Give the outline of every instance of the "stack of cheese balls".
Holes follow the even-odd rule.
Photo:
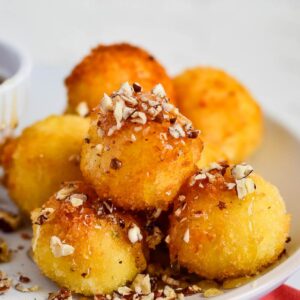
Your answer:
[[[166,211],[188,177],[196,171],[196,163],[200,158],[202,150],[202,142],[199,136],[199,131],[194,129],[190,121],[179,113],[178,109],[169,103],[162,85],[156,85],[152,91],[144,92],[138,83],[131,85],[124,83],[120,89],[109,96],[105,94],[100,104],[90,115],[90,127],[82,147],[80,167],[85,181],[68,183],[40,208],[33,212],[34,234],[33,248],[35,260],[45,274],[62,285],[87,295],[111,292],[132,279],[147,267],[148,239],[146,228],[146,220],[136,217],[137,211],[156,212]]]
[[[76,292],[88,295],[109,293],[131,280],[146,268],[149,250],[146,220],[137,217],[139,211],[167,211],[173,203],[173,210],[169,210],[170,224],[167,240],[172,264],[178,264],[191,272],[210,279],[221,279],[254,274],[277,259],[283,250],[289,227],[289,218],[286,214],[284,204],[276,189],[257,175],[252,173],[253,169],[248,165],[242,164],[231,167],[224,164],[212,163],[209,168],[197,170],[196,165],[201,156],[202,144],[198,130],[194,129],[190,121],[180,113],[176,107],[169,103],[162,85],[155,86],[151,92],[143,91],[141,85],[124,83],[119,90],[109,96],[105,94],[99,106],[93,110],[90,116],[90,126],[82,148],[80,167],[85,181],[68,183],[39,209],[33,212],[34,232],[33,250],[36,262],[47,276]]]
[[[103,295],[118,291],[120,297],[135,294],[137,298],[152,300],[157,297],[176,298],[169,290],[157,295],[151,292],[154,283],[145,272],[151,259],[151,251],[162,245],[169,257],[170,264],[207,279],[221,280],[255,274],[278,259],[283,250],[289,230],[289,220],[284,203],[277,189],[254,172],[251,166],[241,162],[259,143],[261,135],[261,114],[257,105],[246,90],[224,72],[205,68],[191,70],[171,80],[158,62],[144,50],[125,44],[98,47],[76,67],[66,81],[69,97],[68,112],[78,112],[81,116],[70,115],[52,116],[26,129],[20,137],[8,142],[2,150],[1,160],[5,170],[5,181],[11,196],[25,214],[31,213],[34,234],[32,244],[34,260],[46,276],[72,291],[86,295]],[[134,280],[131,288],[123,286]],[[238,163],[232,166],[224,160]],[[184,114],[174,105],[176,101]],[[159,217],[164,219],[160,228]]]

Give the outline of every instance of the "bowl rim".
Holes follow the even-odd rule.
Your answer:
[[[234,300],[257,299],[265,295],[269,292],[272,291],[280,285],[284,283],[287,279],[293,275],[298,271],[300,271],[300,244],[298,244],[295,250],[290,254],[288,249],[287,252],[287,256],[278,261],[278,264],[275,263],[266,268],[265,273],[258,274],[258,277],[253,279],[248,283],[241,286],[233,289],[229,289],[225,293],[215,297],[212,299],[221,300],[228,300],[226,299]],[[264,117],[265,121],[271,120],[275,122],[280,125],[280,127],[284,128],[286,132],[290,134],[295,140],[300,141],[299,131],[289,126],[288,125],[286,120],[280,119],[278,115],[273,114],[268,110],[264,110]],[[191,300],[197,299],[192,295],[186,299]],[[199,295],[197,298],[199,299]]]
[[[242,286],[228,291],[228,293],[225,293],[219,296],[215,297],[216,300],[221,300],[228,299],[232,300],[253,299],[256,297],[260,297],[266,294],[281,284],[300,269],[300,247],[296,251],[281,262],[279,260],[279,264],[274,266],[273,268],[252,281]],[[191,300],[193,298],[187,298]]]
[[[15,42],[5,39],[1,38],[0,41],[0,45],[2,45],[6,46],[9,50],[9,51],[13,52],[19,57],[20,61],[20,65],[16,73],[12,76],[5,80],[0,86],[0,94],[7,92],[13,89],[21,84],[29,77],[32,67],[31,59],[27,51],[21,46]]]

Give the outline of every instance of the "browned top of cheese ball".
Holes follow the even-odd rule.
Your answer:
[[[132,210],[139,210],[155,208],[166,209],[178,191],[181,185],[196,168],[195,164],[200,159],[202,148],[202,140],[198,137],[199,131],[194,129],[190,121],[179,113],[178,109],[169,103],[165,91],[161,84],[156,85],[150,92],[143,92],[141,86],[135,82],[132,86],[125,82],[118,91],[109,96],[105,94],[98,108],[94,109],[91,115],[91,123],[88,137],[82,151],[81,169],[86,180],[93,185],[100,196],[111,197],[113,202],[117,205]]]
[[[289,228],[289,217],[286,213],[285,205],[277,189],[258,175],[253,173],[252,166],[245,164],[240,164],[232,167],[222,164],[213,163],[211,166],[194,174],[183,186],[174,202],[174,210],[170,217],[169,244],[170,255],[173,262],[185,267],[190,271],[206,278],[222,280],[231,277],[236,277],[255,274],[266,266],[277,260],[284,247]]]
[[[159,83],[163,84],[170,98],[173,99],[174,97],[172,82],[165,70],[154,57],[143,49],[124,43],[119,44],[107,45],[99,45],[74,68],[70,75],[66,78],[65,83],[67,88],[69,104],[69,111],[75,112],[78,105],[82,102],[86,102],[90,109],[95,108],[104,93],[111,93],[119,88],[120,84],[127,81],[131,83],[138,82],[143,85],[145,89],[149,89]]]
[[[141,226],[139,220],[133,216],[118,209],[109,201],[104,199],[100,200],[92,188],[82,182],[66,182],[60,190],[45,203],[41,209],[37,209],[32,212],[33,230],[34,234],[32,244],[34,259],[44,274],[62,286],[66,287],[75,292],[89,295],[109,293],[133,279],[140,272],[146,268],[146,259],[148,251],[146,244],[146,233]]]
[[[138,221],[129,214],[117,208],[111,203],[109,199],[100,199],[93,189],[82,181],[66,182],[60,190],[45,203],[36,216],[36,210],[32,214],[33,223],[37,225],[43,225],[47,220],[47,224],[51,224],[51,220],[54,220],[53,215],[48,221],[49,213],[49,207],[51,210],[51,214],[55,212],[55,220],[52,224],[52,226],[56,226],[64,229],[65,234],[63,239],[72,245],[78,244],[78,240],[89,234],[89,228],[96,226],[96,228],[100,220],[104,220],[112,226],[118,228],[119,234],[122,232],[122,237],[118,237],[134,244],[142,239],[133,242],[134,237],[131,237],[130,233],[130,229],[136,226],[139,228],[140,235],[142,235],[143,228],[138,225]],[[68,231],[70,231],[71,235],[68,235]],[[73,230],[75,226],[77,230]],[[57,231],[61,233],[61,229]],[[141,263],[144,264],[144,259]]]
[[[207,193],[214,198],[218,195],[223,191],[230,191],[230,193],[235,192],[237,197],[241,200],[249,194],[254,192],[256,188],[255,184],[253,180],[249,175],[253,172],[253,168],[248,164],[239,164],[231,167],[225,163],[211,163],[208,167],[200,170],[194,175],[190,178],[188,183],[189,189],[193,190],[197,193],[199,190],[203,193]]]
[[[170,104],[163,86],[159,84],[154,87],[151,92],[143,92],[140,84],[134,82],[133,87],[126,82],[121,86],[120,90],[114,93],[110,97],[105,94],[100,105],[100,107],[94,110],[94,115],[97,114],[98,135],[101,136],[106,135],[111,136],[117,131],[124,127],[138,127],[150,122],[160,124],[162,133],[166,133],[173,138],[177,139],[186,137],[192,139],[197,138],[199,134],[199,130],[195,130],[192,125],[191,121],[184,117],[174,105]],[[134,129],[138,132],[138,128]]]

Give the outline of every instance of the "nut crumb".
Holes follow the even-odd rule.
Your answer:
[[[183,240],[185,243],[189,243],[190,237],[190,233],[189,228],[185,231],[184,235]]]
[[[138,93],[142,91],[142,89],[141,85],[137,84],[139,83],[134,82],[133,85],[134,92]]]
[[[95,150],[101,154],[102,153],[104,148],[102,144],[98,144],[95,146]]]
[[[59,291],[51,293],[49,293],[48,300],[72,300],[72,294],[70,290],[66,288],[61,288]]]
[[[217,205],[220,210],[222,210],[226,208],[226,203],[222,201],[219,201],[218,205]]]
[[[21,283],[17,283],[15,286],[15,289],[21,292],[34,292],[39,290],[39,286],[37,285],[35,285],[31,287],[26,287],[22,284]]]
[[[174,286],[178,286],[180,285],[180,281],[173,278],[165,274],[162,277],[162,281],[168,285]]]
[[[128,96],[132,96],[133,90],[129,83],[128,82],[124,82],[121,86],[118,92],[118,94],[124,94]]]
[[[30,278],[22,275],[20,275],[19,280],[19,282],[24,283],[29,283],[31,281]]]
[[[253,171],[253,167],[251,165],[247,164],[237,164],[232,168],[231,173],[234,178],[238,180],[248,177]]]
[[[160,84],[158,84],[152,89],[152,93],[155,95],[164,98],[162,97],[166,97],[166,93],[162,85],[163,84],[158,83]]]
[[[149,274],[145,275],[146,274],[138,274],[132,283],[131,287],[136,293],[146,295],[150,293],[151,293],[151,287],[150,278]]]
[[[73,194],[71,195],[69,200],[73,207],[78,207],[82,205],[83,205],[83,203],[87,200],[87,196],[84,194]]]
[[[70,184],[63,187],[63,188],[56,193],[56,199],[59,200],[63,200],[67,198],[69,196],[78,188],[77,186],[73,184]]]
[[[50,207],[45,207],[47,208],[43,208],[39,213],[36,218],[34,222],[34,224],[38,225],[42,225],[43,224],[48,220],[50,215],[55,211],[54,209]]]
[[[133,293],[132,289],[126,286],[122,286],[117,289],[118,293],[122,295],[123,296],[127,296]]]
[[[76,110],[77,114],[82,117],[84,117],[88,116],[89,112],[89,108],[86,102],[81,102],[77,105]]]
[[[140,228],[135,224],[133,224],[131,228],[128,231],[128,237],[131,243],[133,244],[142,240],[143,238],[142,234],[141,233]]]
[[[236,183],[225,183],[226,186],[228,190],[232,190],[234,187],[235,189]]]
[[[55,236],[52,236],[50,240],[50,248],[52,252],[55,257],[60,257],[67,256],[73,254],[75,249],[70,245],[63,243],[62,242],[59,237]]]
[[[32,238],[32,237],[29,233],[25,232],[22,232],[20,235],[22,239],[27,240],[31,240]]]
[[[170,241],[170,235],[167,235],[165,239],[165,241],[168,245]]]
[[[133,133],[131,136],[131,141],[134,142],[137,140],[135,135]]]
[[[111,97],[109,97],[105,92],[104,94],[100,104],[100,108],[105,112],[114,110],[113,109],[113,103]]]
[[[121,168],[122,167],[122,163],[119,159],[115,158],[113,158],[112,160],[111,158],[110,167],[111,168],[115,170],[117,170]]]
[[[185,195],[179,195],[178,198],[179,201],[181,202],[185,201],[186,197]]]
[[[179,123],[176,123],[174,124],[168,128],[169,132],[170,135],[176,139],[180,138],[181,137],[185,137],[185,132]]]
[[[143,127],[134,127],[134,131],[137,132],[141,131]]]
[[[134,112],[132,115],[132,117],[131,122],[141,124],[143,125],[146,124],[147,120],[146,114],[143,112]]]
[[[172,299],[176,299],[176,293],[174,289],[167,285],[166,285],[163,290],[163,293],[167,298]]]
[[[170,190],[165,193],[168,197],[169,196],[171,195],[171,191]]]
[[[244,199],[247,195],[252,193],[255,191],[256,187],[254,181],[250,178],[241,178],[243,179],[236,180],[236,187],[237,195],[239,199]]]
[[[11,279],[7,277],[6,273],[2,271],[0,271],[0,295],[4,294],[4,293],[10,289],[12,281]]]
[[[4,232],[12,232],[19,228],[19,227],[21,223],[21,216],[19,215],[13,214],[4,210],[0,209],[0,229]]]

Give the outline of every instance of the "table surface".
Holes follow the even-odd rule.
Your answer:
[[[129,41],[143,46],[153,52],[166,66],[170,73],[174,74],[187,67],[197,64],[214,65],[228,70],[243,82],[259,100],[264,110],[284,123],[300,138],[300,1],[292,0],[256,0],[245,2],[234,0],[219,1],[215,0],[163,1],[156,0],[150,1],[133,0],[129,3],[119,0],[111,1],[91,0],[87,1],[75,0],[53,0],[49,2],[34,0],[21,1],[15,0],[0,0],[0,39],[5,38],[24,45],[32,56],[34,65],[32,80],[31,99],[22,122],[23,126],[52,113],[60,112],[65,102],[65,93],[62,82],[72,66],[93,46],[100,42]],[[287,284],[300,289],[300,271],[288,280]]]

